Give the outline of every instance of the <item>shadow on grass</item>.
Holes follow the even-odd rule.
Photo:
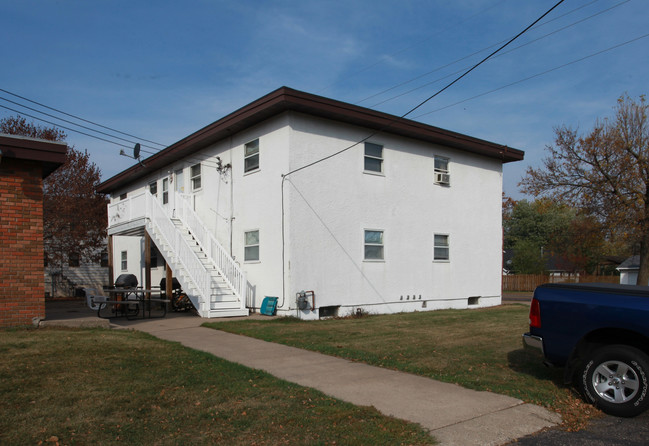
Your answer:
[[[553,382],[558,388],[565,387],[563,380],[563,369],[545,366],[541,356],[521,348],[510,352],[507,354],[509,367],[513,371],[527,375],[539,380],[548,381]]]

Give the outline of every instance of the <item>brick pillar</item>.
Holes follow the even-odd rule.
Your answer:
[[[45,319],[43,232],[43,207],[42,168],[40,163],[36,162],[3,157],[0,163],[0,327],[27,325],[31,324],[34,317]]]

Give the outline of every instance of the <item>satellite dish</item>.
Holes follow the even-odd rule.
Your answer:
[[[133,150],[134,150],[134,159],[139,159],[140,155],[140,143],[136,143]]]

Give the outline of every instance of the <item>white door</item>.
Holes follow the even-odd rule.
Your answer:
[[[176,196],[176,195],[185,193],[184,178],[184,171],[181,169],[174,172],[173,183],[173,192],[171,195],[171,208],[175,210],[177,201],[181,198]]]

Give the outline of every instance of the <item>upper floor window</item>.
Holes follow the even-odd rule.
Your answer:
[[[124,200],[127,198],[127,193],[123,193],[124,194],[120,194],[119,198],[121,200],[119,201]]]
[[[259,153],[259,138],[246,144],[245,143],[244,164],[244,173],[252,171],[259,169],[260,164]]]
[[[157,196],[157,182],[154,182],[149,184],[149,191],[153,196]]]
[[[364,167],[365,172],[372,172],[383,173],[383,146],[376,144],[365,142]]]
[[[259,261],[260,257],[259,248],[260,248],[259,229],[254,231],[245,232],[244,261]]]
[[[191,180],[192,192],[201,188],[201,165],[200,163],[191,167],[190,171],[191,175]]]
[[[440,157],[436,156],[434,159],[434,179],[436,184],[446,185],[450,185],[449,160],[448,158]]]
[[[108,251],[105,249],[101,251],[100,258],[100,266],[103,267],[108,267],[109,265],[109,260]]]
[[[445,234],[434,234],[434,260],[441,261],[446,261],[450,260],[450,250],[449,235]]]
[[[168,178],[164,178],[162,181],[162,202],[163,204],[167,204],[169,200],[169,194],[168,190],[169,182]]]
[[[384,234],[382,230],[364,230],[364,260],[384,260],[384,247],[383,234]]]

